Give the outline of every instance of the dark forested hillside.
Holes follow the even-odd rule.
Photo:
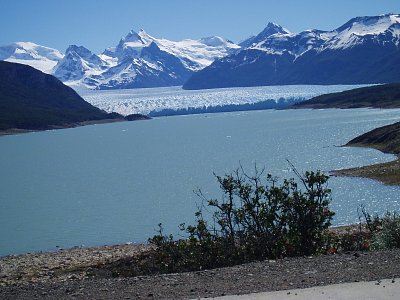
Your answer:
[[[400,83],[395,83],[391,84],[387,84],[355,89],[337,93],[327,94],[315,97],[309,100],[293,105],[293,108],[358,108],[362,107],[383,108],[400,108]]]
[[[12,63],[0,61],[0,130],[15,129],[38,130],[51,128],[72,126],[77,123],[87,121],[92,121],[106,119],[113,119],[123,117],[117,114],[108,114],[93,106],[80,97],[73,89],[65,85],[53,76],[44,73],[26,65]]]

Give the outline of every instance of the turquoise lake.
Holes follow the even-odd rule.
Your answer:
[[[393,123],[399,120],[400,110],[357,109],[349,110],[275,110],[198,115],[156,118],[148,121],[118,123],[0,137],[0,255],[49,250],[79,246],[89,246],[130,242],[141,243],[154,234],[158,223],[163,222],[166,232],[179,233],[178,226],[181,222],[192,223],[198,199],[193,190],[199,188],[212,199],[222,197],[212,172],[222,175],[235,169],[241,163],[250,173],[255,163],[266,167],[266,171],[282,178],[294,177],[286,160],[293,162],[299,171],[316,170],[327,171],[393,160],[394,156],[370,149],[339,147],[355,136],[379,126]],[[334,224],[346,224],[358,221],[357,208],[363,203],[370,212],[382,213],[387,210],[400,209],[400,187],[389,187],[368,179],[331,177],[328,184],[332,191],[332,209],[337,212]]]

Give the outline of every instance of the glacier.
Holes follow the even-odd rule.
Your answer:
[[[125,115],[137,113],[155,116],[183,114],[202,113],[221,111],[250,110],[257,109],[257,106],[250,106],[247,104],[256,104],[273,102],[277,105],[268,105],[268,108],[281,108],[295,102],[303,101],[322,94],[338,92],[355,88],[366,86],[366,85],[290,85],[286,86],[271,86],[198,90],[183,90],[180,86],[176,87],[148,88],[136,89],[102,90],[75,89],[86,101],[108,112],[115,112]]]

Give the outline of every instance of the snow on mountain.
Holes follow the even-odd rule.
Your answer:
[[[163,51],[167,52],[179,58],[186,67],[192,71],[196,71],[210,65],[216,58],[220,58],[232,53],[242,47],[232,42],[216,36],[203,38],[199,40],[186,39],[181,41],[172,41],[164,38],[158,39],[147,34],[143,29],[136,33],[132,29],[125,38],[121,39],[119,43],[116,47],[107,48],[102,54],[112,57],[116,57],[120,58],[129,57],[135,58],[139,57],[142,49],[149,46],[153,42]]]
[[[29,65],[41,71],[46,73],[51,74],[53,69],[58,62],[63,58],[63,54],[57,50],[52,48],[42,46],[29,42],[19,42],[9,45],[0,47],[0,60],[24,64]]]
[[[186,68],[180,59],[172,54],[162,50],[155,42],[151,42],[148,46],[142,46],[139,52],[127,48],[127,54],[120,53],[121,57],[117,64],[98,76],[99,82],[96,88],[103,89],[152,87],[165,86],[182,85],[188,79],[191,74],[190,70]],[[139,48],[137,42],[134,46],[136,50]],[[106,53],[109,55],[113,55],[113,53]]]
[[[99,83],[95,78],[111,66],[109,62],[103,60],[103,59],[96,55],[86,48],[82,46],[71,45],[67,48],[65,56],[57,64],[53,69],[53,73],[56,77],[72,86],[79,85],[83,85],[89,87],[94,87]]]
[[[187,39],[176,42],[163,39],[157,40],[156,42],[161,49],[174,55],[181,59],[181,60],[187,67],[189,69],[193,71],[197,71],[211,64],[214,60],[233,53],[241,48],[239,45],[237,45],[230,41],[217,36],[208,37],[197,40]]]
[[[331,33],[317,30],[308,30],[298,34],[292,33],[277,33],[273,34],[258,42],[253,42],[249,49],[264,51],[268,52],[268,53],[281,55],[283,52],[287,52],[296,57],[311,49],[319,47],[327,41],[332,35]]]
[[[399,45],[400,31],[400,15],[390,14],[367,17],[360,17],[354,18],[334,31],[335,35],[324,45],[322,50],[329,48],[332,49],[343,49],[350,48],[363,43],[369,40],[373,40],[377,43],[387,42],[388,35],[392,37],[392,41]]]
[[[400,80],[400,74],[397,70],[400,66],[400,14],[384,14],[386,15],[359,17],[355,18],[333,31],[309,30],[298,33],[292,33],[277,24],[271,23],[258,35],[241,42],[242,50],[217,60],[211,65],[194,74],[185,84],[183,88],[194,89],[241,86],[271,85],[282,84],[348,84],[393,82]]]
[[[296,57],[311,49],[321,46],[325,42],[332,37],[332,33],[318,30],[307,30],[300,33],[292,33],[288,30],[277,24],[270,22],[265,28],[264,30],[257,35],[249,38],[241,43],[239,44],[245,49],[251,49],[263,51],[268,53],[281,55],[286,52]]]
[[[197,71],[211,64],[214,60],[235,52],[241,47],[232,42],[219,37],[209,37],[198,40],[185,40],[176,42],[165,39],[158,39],[148,34],[143,30],[136,32],[132,30],[121,39],[115,47],[108,47],[101,55],[96,55],[84,47],[70,46],[67,50],[64,58],[54,67],[54,75],[69,85],[77,86],[82,85],[89,88],[110,89],[182,85],[194,71]]]
[[[397,45],[399,43],[400,29],[400,15],[387,14],[385,15],[366,17],[358,17],[351,20],[337,29],[332,31],[308,30],[298,33],[292,33],[280,26],[274,23],[268,23],[267,27],[259,34],[256,36],[244,41],[245,48],[259,50],[277,54],[281,54],[285,51],[298,56],[311,49],[321,51],[325,49],[343,49],[357,45],[362,43],[369,39],[373,39],[378,42],[380,37],[382,41],[387,41],[387,36],[392,34],[393,40]]]
[[[182,85],[189,77],[192,73],[201,69],[211,64],[214,60],[235,52],[241,47],[232,42],[219,37],[209,37],[198,40],[194,40],[188,39],[175,42],[163,38],[159,39],[150,35],[143,30],[136,32],[132,30],[114,47],[107,48],[102,54],[98,56],[101,60],[109,64],[110,68],[100,74],[96,74],[92,76],[86,77],[86,84],[94,84],[96,88],[105,89],[165,86]]]
[[[8,46],[0,47],[0,59],[30,65],[47,73],[53,74],[65,83],[72,86],[80,87],[107,89],[182,85],[192,73],[210,65],[214,60],[239,51],[241,47],[228,40],[215,36],[196,40],[188,39],[180,41],[171,41],[163,38],[159,39],[148,34],[143,30],[136,32],[132,30],[120,40],[116,46],[107,48],[103,53],[96,55],[85,47],[73,45],[68,48],[64,55],[57,50],[30,43],[16,43]]]
[[[245,48],[249,47],[253,47],[263,42],[268,39],[272,36],[278,37],[279,36],[286,35],[290,35],[290,31],[286,29],[279,25],[272,22],[269,22],[262,32],[261,32],[257,35],[249,40],[245,42],[249,45]]]
[[[196,40],[188,39],[177,41],[154,37],[142,30],[137,32],[132,30],[113,47],[106,48],[103,53],[97,55],[82,46],[70,46],[64,55],[57,50],[30,43],[15,43],[8,46],[0,47],[0,59],[30,65],[47,73],[53,74],[69,85],[103,89],[111,89],[182,85],[187,81],[185,88],[198,88],[276,84],[284,84],[313,83],[317,84],[338,83],[370,83],[392,81],[396,76],[399,59],[400,33],[400,14],[387,14],[378,16],[353,18],[342,26],[332,31],[308,30],[298,33],[293,33],[279,25],[270,22],[258,35],[249,38],[238,45],[221,37],[213,36]]]
[[[108,48],[102,53],[107,56],[120,59],[124,59],[125,57],[129,57],[136,58],[140,56],[141,50],[145,47],[149,46],[155,39],[150,36],[142,30],[138,32],[131,30],[125,37],[121,39],[117,46]]]

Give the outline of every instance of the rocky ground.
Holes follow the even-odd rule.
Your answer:
[[[378,280],[388,278],[400,277],[400,250],[367,252],[349,252],[341,254],[271,260],[218,269],[176,274],[132,277],[128,278],[120,277],[114,278],[110,272],[105,272],[103,267],[112,262],[147,250],[149,246],[139,246],[123,245],[84,249],[77,248],[66,251],[12,256],[0,258],[0,291],[1,299],[186,299],[202,297],[214,297],[224,295],[291,289],[346,282]]]

